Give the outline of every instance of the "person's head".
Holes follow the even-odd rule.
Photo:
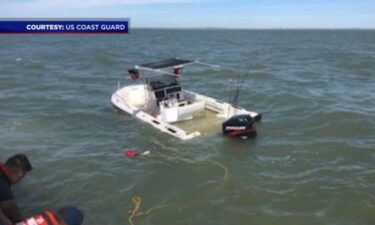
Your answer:
[[[57,219],[60,224],[61,225],[81,225],[83,222],[84,216],[82,211],[77,208],[73,207],[65,207],[58,210],[57,215]]]
[[[8,159],[5,163],[8,171],[8,175],[10,180],[13,184],[20,182],[25,175],[32,170],[32,167],[26,155],[22,154],[16,154]]]

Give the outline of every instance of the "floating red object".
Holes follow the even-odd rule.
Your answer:
[[[135,157],[139,155],[138,152],[134,151],[125,151],[124,154],[126,157]]]

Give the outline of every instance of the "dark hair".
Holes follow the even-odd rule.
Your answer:
[[[24,172],[30,172],[32,169],[32,167],[26,155],[22,154],[17,154],[11,157],[6,161],[6,165],[9,166],[20,169]]]
[[[80,225],[82,224],[84,219],[84,215],[82,211],[79,209],[75,207],[64,207],[60,209],[59,208],[57,215],[66,225]]]

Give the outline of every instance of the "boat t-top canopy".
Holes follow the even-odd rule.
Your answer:
[[[139,65],[139,67],[141,67],[153,69],[162,69],[172,67],[176,67],[183,66],[187,64],[194,63],[194,61],[192,60],[187,60],[175,58],[171,58],[171,59],[164,60],[156,62],[144,64]]]
[[[190,60],[175,58],[172,58],[164,60],[150,63],[149,63],[137,65],[133,68],[137,69],[151,71],[164,73],[168,74],[175,75],[170,73],[163,69],[172,68],[181,68],[185,66],[186,65],[194,64],[198,64],[217,68],[221,66],[204,63],[203,63],[197,60]]]

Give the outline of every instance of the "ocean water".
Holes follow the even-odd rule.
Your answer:
[[[167,204],[171,204],[132,219],[135,225],[303,225],[368,225],[375,223],[375,31],[357,30],[262,30],[151,30],[133,29],[129,35],[0,35],[0,141],[1,161],[18,152],[28,154],[35,168],[23,182],[13,187],[21,208],[28,216],[42,209],[54,209],[67,205],[79,206],[85,213],[85,224],[128,225],[129,211],[133,209],[132,196],[142,197],[141,211]],[[222,65],[226,68],[221,71],[200,67],[184,70],[183,83],[185,88],[227,101],[231,93],[231,79],[245,75],[238,70],[246,70],[255,57],[254,65],[240,95],[239,103],[243,108],[263,113],[263,121],[257,124],[258,138],[246,141],[226,138],[216,133],[188,141],[182,141],[166,135],[131,117],[114,109],[110,103],[110,96],[116,90],[117,82],[125,82],[126,69],[135,64],[159,60],[175,56]],[[124,149],[141,151],[150,150],[151,154],[162,154],[169,157],[147,157],[131,159],[123,156]],[[228,177],[224,178],[224,167],[209,162],[216,162],[228,169]],[[190,159],[181,161],[177,157]]]

